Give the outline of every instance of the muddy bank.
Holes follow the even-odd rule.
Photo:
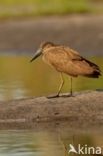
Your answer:
[[[92,127],[93,125],[97,127],[101,127],[103,123],[103,91],[86,91],[88,92],[77,93],[76,92],[75,97],[65,97],[67,98],[62,97],[53,99],[48,99],[45,97],[40,97],[28,99],[17,100],[6,102],[0,102],[0,129],[11,128],[34,128],[38,127],[38,125],[42,127],[46,125],[48,127],[47,125],[52,126],[58,126],[65,125],[65,124],[71,127],[73,126],[76,127],[81,127],[79,126],[86,127]]]
[[[5,54],[5,51],[12,52],[16,52],[20,54],[22,54],[26,52],[34,52],[42,40],[43,41],[52,41],[54,42],[68,45],[73,48],[81,52],[81,54],[89,55],[102,55],[103,53],[103,17],[102,15],[98,16],[88,15],[79,15],[81,16],[72,15],[72,16],[52,17],[46,17],[24,20],[18,21],[20,20],[14,21],[1,21],[0,24],[0,52],[4,52]]]

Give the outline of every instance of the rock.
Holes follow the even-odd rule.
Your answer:
[[[99,126],[103,124],[103,91],[84,91],[86,92],[77,93],[76,92],[74,97],[61,97],[57,98],[49,99],[45,97],[37,97],[29,99],[14,100],[12,101],[4,102],[0,102],[0,127],[4,126],[4,127],[8,125],[8,126],[13,125],[14,127],[18,125],[18,126],[23,125],[27,126],[29,124],[34,125],[39,123],[39,125],[45,123],[54,123],[58,124],[61,122],[67,122],[71,127],[71,125],[80,126],[81,124],[85,126],[89,124],[90,125],[94,125],[94,124]]]

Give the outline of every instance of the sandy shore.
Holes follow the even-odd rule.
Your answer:
[[[66,44],[67,45],[81,52],[81,54],[92,55],[102,55],[103,51],[103,15],[95,16],[97,15],[71,15],[71,16],[51,17],[34,18],[34,19],[19,20],[15,21],[16,20],[1,21],[0,24],[0,52],[6,52],[4,51],[11,52],[17,52],[17,54],[22,54],[26,52],[31,52],[33,53],[42,41],[52,41],[56,43]]]
[[[40,97],[28,99],[17,100],[6,102],[0,102],[0,129],[11,128],[35,128],[39,126],[43,126],[48,125],[49,122],[49,126],[51,125],[55,126],[58,125],[60,126],[66,122],[66,125],[77,127],[92,127],[93,125],[97,127],[102,127],[103,121],[103,91],[86,91],[88,92],[76,93],[74,97],[63,97],[52,99],[48,99],[45,97]]]

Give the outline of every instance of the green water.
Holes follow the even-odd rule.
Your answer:
[[[73,144],[75,148],[77,145],[80,144],[83,146],[87,145],[89,147],[98,147],[96,146],[102,147],[103,143],[103,137],[102,133],[88,132],[84,132],[78,133],[77,130],[74,134],[73,131],[67,130],[69,131],[63,131],[58,133],[57,131],[50,131],[52,132],[44,131],[40,131],[36,132],[32,131],[0,131],[0,156],[68,156],[69,144]],[[72,152],[70,155],[74,155]]]
[[[50,95],[48,94],[56,93],[58,89],[60,82],[60,77],[58,72],[57,72],[47,65],[40,59],[42,58],[37,59],[35,62],[31,63],[29,63],[31,57],[23,56],[0,56],[0,100],[4,100],[15,99],[25,98],[35,96]],[[102,76],[98,79],[85,78],[81,77],[75,78],[73,80],[73,90],[76,91],[99,89],[103,89],[103,78]],[[99,65],[102,71],[103,71],[103,57],[91,57],[89,59]],[[65,80],[65,84],[64,87],[62,91],[65,92],[69,92],[70,86],[70,77],[66,75],[64,75]]]

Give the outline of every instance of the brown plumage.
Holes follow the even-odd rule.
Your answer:
[[[84,58],[76,51],[66,46],[58,45],[55,44],[50,42],[46,42],[42,44],[41,43],[40,48],[31,61],[31,62],[37,57],[42,54],[43,58],[44,61],[48,64],[53,67],[59,72],[61,73],[62,82],[59,89],[58,93],[56,97],[59,96],[61,90],[63,86],[64,82],[62,74],[63,73],[70,75],[71,77],[84,76],[92,78],[98,78],[101,74],[101,72],[98,66],[90,61]],[[71,96],[72,94],[72,85],[71,87]],[[72,78],[71,81],[72,83]]]

